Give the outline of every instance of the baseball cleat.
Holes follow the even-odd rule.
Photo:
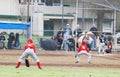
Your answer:
[[[79,61],[74,62],[77,63],[79,63]]]
[[[39,69],[43,70],[42,69],[41,66]]]
[[[91,62],[88,62],[88,64],[91,64]]]
[[[19,68],[17,65],[16,68]]]

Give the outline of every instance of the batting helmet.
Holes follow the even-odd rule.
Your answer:
[[[83,39],[82,44],[83,45],[87,44],[86,43]]]
[[[33,43],[33,40],[32,39],[28,39],[27,43]]]

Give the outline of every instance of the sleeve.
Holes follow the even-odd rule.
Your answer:
[[[27,45],[24,46],[24,52],[27,48]]]

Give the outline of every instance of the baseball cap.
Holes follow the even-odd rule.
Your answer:
[[[27,43],[33,43],[33,40],[32,39],[28,39]]]

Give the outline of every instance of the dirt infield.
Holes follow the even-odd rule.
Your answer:
[[[87,61],[87,57],[83,55],[83,56],[80,57],[80,63],[76,64],[75,61],[75,52],[71,52],[59,51],[39,51],[38,50],[37,55],[39,58],[43,67],[45,66],[49,66],[52,67],[50,66],[63,67],[87,67],[102,68],[120,68],[120,54],[119,52],[115,53],[115,52],[111,54],[103,54],[99,55],[95,53],[97,52],[91,52],[92,55],[91,64],[88,64]],[[0,65],[10,65],[15,66],[19,58],[23,51],[21,50],[0,50]],[[36,65],[34,61],[29,57],[30,65]],[[24,64],[24,60],[22,64],[23,66]]]

